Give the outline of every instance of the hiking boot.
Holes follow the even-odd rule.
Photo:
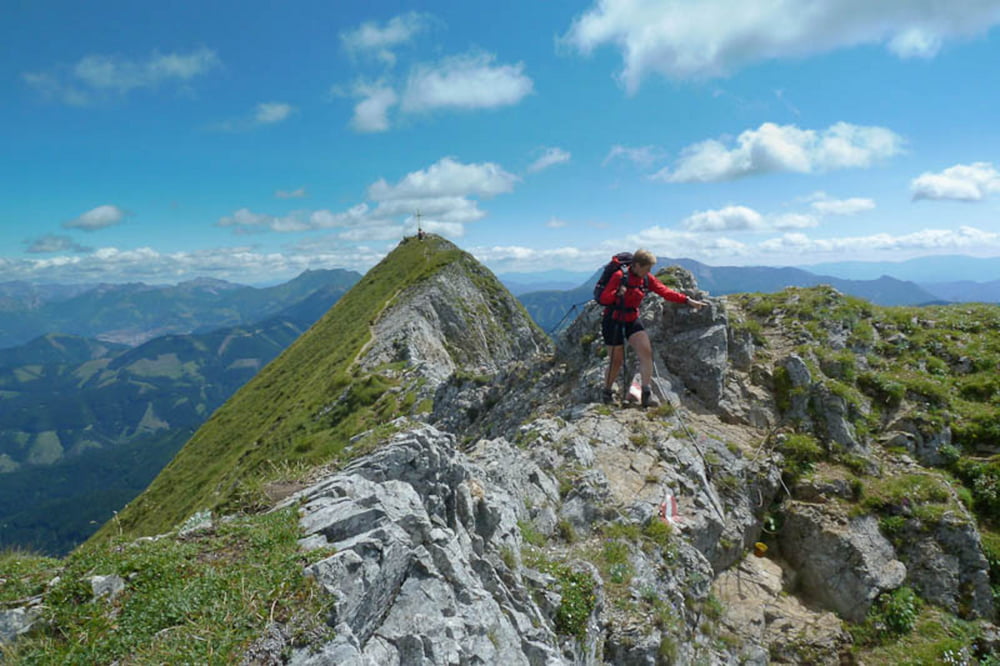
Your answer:
[[[603,388],[601,396],[603,404],[612,404],[614,399],[613,396],[613,392],[611,388]]]
[[[648,386],[643,386],[641,393],[641,406],[645,408],[651,406],[653,403],[651,392],[651,388]]]

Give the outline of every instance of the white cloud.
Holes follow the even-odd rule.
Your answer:
[[[92,248],[86,247],[76,243],[70,236],[52,235],[46,235],[34,240],[26,241],[26,252],[34,254],[62,252],[69,252],[80,253],[92,251]]]
[[[477,221],[485,217],[486,213],[478,208],[477,202],[462,196],[444,196],[440,197],[412,197],[396,198],[380,202],[374,211],[373,215],[385,218],[414,215],[419,212],[423,218],[444,222],[465,224]]]
[[[568,226],[568,222],[564,220],[556,218],[552,218],[546,222],[545,225],[548,228],[556,229],[560,228],[564,228]]]
[[[558,164],[569,162],[571,158],[571,154],[563,149],[556,147],[545,148],[543,155],[530,165],[527,170],[530,173],[534,173]]]
[[[390,128],[389,111],[398,103],[398,96],[392,88],[383,82],[370,83],[360,82],[354,86],[353,96],[361,99],[355,106],[351,124],[352,128],[360,132],[381,132],[386,131]]]
[[[876,207],[875,203],[872,199],[855,197],[841,200],[829,199],[824,196],[820,199],[815,201],[810,205],[814,210],[823,215],[843,215],[847,216],[874,209]]]
[[[240,119],[224,121],[209,128],[219,131],[230,132],[248,131],[262,126],[276,124],[284,121],[296,111],[294,106],[280,102],[259,103],[250,115]]]
[[[802,213],[787,213],[770,216],[767,221],[772,228],[779,230],[811,228],[818,226],[819,221],[815,216]]]
[[[798,0],[749,0],[735,3],[730,0],[701,0],[692,3],[679,0],[600,0],[575,19],[561,42],[586,55],[605,44],[617,47],[622,53],[623,67],[618,77],[630,94],[638,90],[643,79],[653,73],[677,80],[723,77],[741,68],[769,60],[804,57],[867,44],[885,44],[889,51],[902,58],[933,56],[945,41],[982,34],[1000,21],[1000,7],[995,0],[981,0],[974,2],[942,2],[938,0],[909,0],[905,2],[863,2],[856,0],[817,0],[804,4]]]
[[[667,182],[707,182],[731,180],[755,174],[780,171],[805,173],[850,168],[865,168],[902,152],[903,139],[886,128],[858,126],[840,122],[824,130],[803,130],[791,125],[781,126],[766,122],[757,129],[744,131],[737,138],[734,146],[730,148],[721,140],[710,139],[687,147],[673,168],[666,168],[653,175],[652,179]]]
[[[428,15],[415,12],[410,12],[391,19],[381,25],[373,21],[366,22],[354,30],[342,32],[339,37],[345,49],[353,56],[362,55],[374,57],[391,67],[396,63],[396,56],[392,49],[409,42],[419,33],[428,27],[431,19]]]
[[[93,231],[105,228],[119,224],[126,216],[126,212],[117,206],[111,205],[102,205],[88,211],[76,219],[63,223],[63,228],[77,228],[86,231]]]
[[[663,151],[655,146],[629,147],[618,145],[614,145],[602,162],[602,166],[606,166],[611,162],[619,158],[628,160],[640,167],[647,168],[663,157]]]
[[[888,44],[888,49],[902,59],[917,58],[923,58],[928,59],[934,57],[942,46],[942,37],[938,34],[920,27],[913,27],[897,34]]]
[[[270,102],[268,103],[262,103],[257,105],[254,119],[256,123],[261,125],[278,123],[287,119],[296,110],[291,105],[279,102]]]
[[[221,66],[221,62],[216,53],[209,49],[203,48],[187,53],[153,54],[145,60],[133,60],[119,56],[99,55],[86,56],[70,68],[56,68],[52,71],[27,73],[23,75],[24,81],[46,96],[73,105],[84,105],[96,102],[111,94],[124,95],[135,89],[146,88],[155,88],[165,83],[185,84],[193,79]]]
[[[172,283],[200,276],[208,276],[246,283],[289,279],[307,269],[342,267],[363,272],[383,257],[385,252],[333,238],[275,252],[263,252],[247,246],[206,249],[188,252],[162,253],[148,247],[132,249],[103,248],[86,255],[58,256],[41,259],[0,259],[0,281],[17,280],[56,282],[133,282]]]
[[[489,266],[495,271],[508,271],[512,272],[537,270],[559,266],[572,270],[595,270],[608,261],[617,250],[606,248],[593,248],[585,250],[573,247],[566,247],[538,249],[521,246],[511,245],[505,246],[476,247],[469,250],[478,260]]]
[[[415,66],[411,71],[402,96],[401,108],[408,113],[429,111],[441,108],[466,110],[493,108],[517,104],[533,90],[533,81],[523,74],[523,64],[509,65],[494,65],[495,55],[477,53],[449,57],[433,65],[424,64]]]
[[[465,225],[482,219],[486,214],[472,197],[488,198],[511,191],[518,179],[494,163],[463,164],[447,156],[428,168],[409,173],[393,186],[381,179],[368,187],[368,197],[374,204],[360,203],[345,211],[335,213],[326,209],[311,211],[301,210],[282,215],[259,213],[243,208],[219,219],[216,226],[233,228],[236,234],[249,234],[270,231],[286,233],[328,229],[345,229],[339,234],[343,240],[389,240],[400,237],[401,230],[416,229],[415,215],[421,215],[421,226],[426,230],[454,237],[464,236]]]
[[[374,218],[369,213],[368,204],[361,203],[341,213],[334,213],[325,209],[313,211],[298,211],[282,216],[255,213],[246,208],[239,209],[229,216],[222,217],[216,224],[221,227],[235,227],[237,233],[251,233],[267,231],[273,231],[281,233],[348,227],[365,224]]]
[[[361,226],[347,230],[338,234],[338,238],[344,240],[353,242],[368,241],[381,241],[398,240],[402,238],[404,234],[404,226],[397,224],[383,224],[381,225],[371,225]]]
[[[518,178],[495,163],[463,164],[450,157],[445,157],[426,169],[409,173],[395,185],[390,185],[382,178],[368,188],[368,198],[377,201],[388,201],[400,199],[410,199],[433,198],[453,196],[473,196],[490,197],[512,191]]]
[[[764,227],[764,217],[757,212],[744,206],[731,206],[721,209],[698,212],[685,219],[681,224],[684,229],[695,232],[747,230],[757,230]]]
[[[926,199],[933,200],[949,199],[963,201],[981,201],[989,195],[1000,191],[1000,174],[992,164],[987,162],[978,162],[968,165],[956,165],[938,173],[925,173],[913,180],[911,184],[912,195],[914,200]]]
[[[274,193],[277,198],[284,199],[305,198],[307,194],[306,188],[302,187],[295,190],[279,190]]]
[[[939,251],[950,250],[965,250],[1000,245],[1000,234],[981,230],[970,226],[961,226],[957,230],[947,229],[927,229],[909,234],[896,236],[887,233],[883,233],[860,237],[846,237],[823,239],[812,239],[800,233],[787,234],[781,237],[764,241],[757,246],[760,250],[771,253],[778,253],[792,251],[803,253],[838,254],[853,255],[868,251],[882,251],[889,252],[905,250]]]

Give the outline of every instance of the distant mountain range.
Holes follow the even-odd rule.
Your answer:
[[[921,305],[934,302],[1000,302],[1000,258],[981,258],[961,256],[932,256],[900,262],[841,262],[794,268],[721,266],[714,267],[689,259],[662,258],[659,266],[680,265],[692,272],[701,287],[717,295],[754,291],[775,292],[789,286],[812,286],[818,284],[830,284],[845,293],[864,298],[881,305]],[[518,297],[537,292],[568,291],[575,288],[565,284],[580,285],[591,281],[592,272],[548,271],[537,273],[508,273],[498,276]],[[553,301],[550,294],[542,300]]]
[[[346,271],[313,271],[265,291],[214,281],[187,282],[172,288],[98,288],[70,295],[67,307],[82,308],[84,301],[94,306],[88,322],[106,322],[134,305],[133,321],[160,327],[165,322],[184,322],[192,328],[204,328],[213,320],[259,312],[277,311],[263,321],[201,333],[158,336],[134,348],[124,344],[52,332],[19,346],[0,350],[0,528],[0,546],[25,545],[51,553],[63,553],[94,531],[90,521],[127,502],[144,488],[196,429],[226,400],[321,317],[360,276]],[[139,339],[149,334],[136,327]],[[207,307],[215,299],[217,310]]]
[[[843,278],[861,280],[874,279],[883,275],[888,275],[903,280],[909,280],[923,284],[963,281],[976,282],[990,282],[1000,278],[1000,257],[985,258],[959,255],[938,255],[922,257],[898,262],[868,262],[850,261],[818,264],[798,267],[810,272],[831,275]]]
[[[161,335],[200,333],[224,327],[244,325],[273,317],[322,291],[329,297],[342,295],[361,278],[359,273],[339,269],[329,270],[307,271],[289,282],[268,288],[257,288],[211,279],[197,279],[170,286],[152,286],[141,283],[86,285],[35,285],[22,282],[0,283],[0,348],[18,346],[47,333],[61,333],[136,346]]]
[[[874,280],[850,280],[814,274],[797,268],[748,267],[712,267],[690,259],[669,259],[660,261],[661,266],[678,265],[692,272],[700,288],[716,295],[751,292],[776,292],[790,286],[808,287],[823,284],[831,285],[843,293],[862,298],[880,305],[924,305],[943,301],[938,296],[914,283],[883,276]],[[520,294],[519,298],[536,322],[545,330],[552,333],[572,321],[573,316],[566,316],[573,306],[584,303],[591,299],[593,286],[597,279],[599,270],[573,290],[545,290]]]

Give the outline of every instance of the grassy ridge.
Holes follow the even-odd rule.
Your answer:
[[[443,267],[467,256],[447,241],[431,236],[425,241],[406,240],[375,267],[318,322],[238,392],[209,419],[142,495],[125,508],[117,518],[124,534],[136,536],[165,532],[198,509],[230,507],[248,487],[274,467],[321,465],[337,457],[352,436],[395,415],[399,410],[394,397],[382,395],[393,381],[378,375],[356,376],[350,366],[370,338],[370,325],[398,291],[432,276]],[[113,527],[108,523],[95,535],[97,539],[108,537]]]

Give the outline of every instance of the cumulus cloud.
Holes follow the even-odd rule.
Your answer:
[[[296,232],[354,226],[370,222],[372,218],[368,205],[363,203],[337,214],[325,209],[313,211],[298,211],[282,216],[276,216],[254,212],[246,208],[239,209],[229,216],[222,217],[216,224],[221,227],[233,227],[237,233],[245,234],[265,231],[286,232]]]
[[[968,165],[956,165],[938,173],[925,173],[913,180],[911,184],[912,195],[914,200],[926,199],[931,200],[954,200],[971,202],[984,200],[989,194],[1000,192],[1000,174],[992,164],[987,162],[978,162]]]
[[[802,213],[787,213],[771,215],[764,215],[746,206],[728,206],[721,209],[696,212],[681,222],[681,227],[689,232],[703,233],[714,232],[740,232],[747,231],[760,232],[778,230],[807,228],[817,226],[820,222],[815,216]]]
[[[721,209],[698,212],[685,219],[680,225],[687,230],[695,232],[749,230],[760,229],[764,227],[764,217],[757,212],[744,206],[731,206]]]
[[[551,147],[545,149],[542,155],[528,167],[527,171],[530,173],[538,172],[555,165],[563,163],[569,162],[571,158],[571,154],[569,152],[557,147]]]
[[[845,216],[854,215],[866,211],[874,209],[876,205],[872,199],[856,197],[845,199],[830,199],[823,195],[820,199],[812,202],[811,207],[817,212],[823,215],[841,215]]]
[[[382,178],[368,188],[369,198],[376,201],[403,199],[434,198],[452,196],[472,196],[491,197],[512,191],[518,179],[495,163],[463,164],[450,157],[446,157],[425,169],[409,173],[395,185],[390,185]]]
[[[606,166],[613,161],[620,159],[624,159],[633,163],[640,167],[647,168],[663,157],[663,151],[655,146],[629,147],[618,145],[614,145],[602,162],[602,166]]]
[[[568,226],[568,222],[564,220],[557,218],[552,218],[546,222],[545,225],[548,228],[556,229],[560,228],[564,228]]]
[[[478,208],[477,202],[464,196],[443,196],[439,197],[405,197],[395,198],[379,202],[373,214],[377,216],[386,218],[413,215],[419,212],[422,217],[430,221],[465,224],[477,221],[485,217],[486,213]]]
[[[155,52],[148,58],[140,60],[108,55],[88,55],[69,68],[57,67],[50,71],[24,73],[22,77],[25,82],[47,97],[73,105],[84,105],[96,102],[114,94],[123,96],[134,90],[145,88],[154,89],[165,83],[186,84],[193,79],[221,66],[221,61],[215,52],[205,47],[188,53],[176,53],[160,54]]]
[[[792,233],[760,243],[758,247],[765,252],[776,253],[792,251],[805,253],[842,254],[854,254],[866,251],[898,251],[907,250],[940,251],[967,250],[1000,245],[1000,234],[981,230],[970,226],[962,226],[957,229],[927,229],[904,235],[895,235],[883,233],[859,237],[846,237],[823,239],[812,239],[801,233]]]
[[[398,96],[392,87],[382,82],[359,82],[354,85],[352,95],[361,100],[355,105],[350,127],[359,132],[371,133],[387,131],[390,127],[389,112],[398,102]]]
[[[244,283],[291,278],[305,270],[340,266],[363,272],[383,257],[386,252],[365,245],[349,244],[335,238],[327,242],[309,247],[295,247],[273,252],[264,252],[249,246],[213,248],[187,252],[163,253],[148,247],[129,249],[106,247],[88,254],[65,255],[36,259],[0,259],[0,281],[17,280],[57,282],[130,282],[173,283],[201,276],[209,276]]]
[[[343,47],[353,56],[372,56],[390,67],[397,61],[393,49],[412,41],[414,37],[430,25],[431,19],[429,15],[416,12],[410,12],[393,18],[382,24],[372,21],[366,22],[354,30],[342,32],[340,37]]]
[[[402,94],[401,108],[406,113],[424,112],[442,108],[463,110],[486,109],[512,105],[516,104],[533,91],[533,80],[523,73],[523,63],[512,65],[494,65],[495,56],[483,53],[475,53],[448,57],[437,63],[416,65],[411,71]]]
[[[88,211],[76,219],[63,223],[63,228],[77,228],[86,231],[93,231],[117,225],[126,217],[127,213],[119,207],[112,205],[102,205]]]
[[[726,0],[700,0],[694,3],[677,0],[598,0],[591,8],[576,18],[560,42],[584,55],[608,44],[620,49],[624,65],[617,76],[630,95],[638,90],[643,79],[653,73],[677,80],[702,79],[725,76],[742,68],[773,59],[800,58],[861,45],[882,44],[892,53],[900,58],[933,57],[945,42],[982,34],[1000,22],[1000,6],[993,0],[959,3],[919,0],[904,2],[858,2],[854,0],[818,0],[804,4],[796,0],[752,0],[736,3]]]
[[[80,245],[69,236],[53,235],[46,235],[36,239],[26,241],[26,252],[36,254],[62,252],[71,252],[76,253],[91,252],[92,248]]]
[[[487,198],[512,191],[518,179],[495,163],[462,164],[449,156],[426,168],[409,173],[393,185],[382,178],[368,187],[368,198],[374,204],[360,203],[345,211],[335,213],[327,209],[313,211],[301,210],[282,215],[260,213],[243,208],[219,219],[216,226],[233,228],[236,234],[249,234],[269,231],[286,233],[341,228],[341,238],[349,240],[386,240],[399,237],[401,231],[417,225],[412,216],[420,214],[422,227],[427,230],[455,237],[463,236],[465,225],[482,219],[486,214],[472,197]]]
[[[306,198],[307,194],[306,188],[302,187],[295,190],[279,190],[275,192],[275,197],[282,199]]]
[[[742,131],[731,148],[721,140],[711,139],[686,147],[674,167],[663,169],[650,178],[666,182],[711,182],[731,180],[757,174],[783,171],[803,173],[851,168],[865,168],[902,152],[904,143],[901,137],[886,128],[860,126],[839,122],[824,130],[804,130],[792,125],[781,126],[771,123],[763,123],[758,129]]]

